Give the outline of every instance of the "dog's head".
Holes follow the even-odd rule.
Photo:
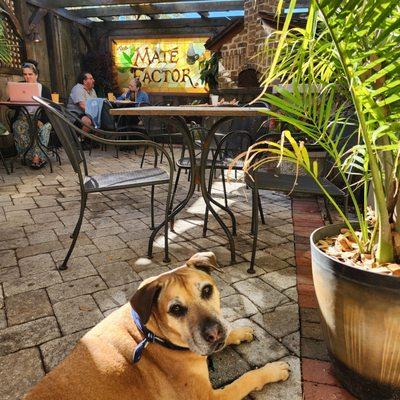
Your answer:
[[[196,253],[185,265],[174,270],[145,280],[130,300],[131,305],[139,315],[143,323],[148,325],[150,329],[154,329],[161,336],[178,345],[189,347],[191,351],[203,355],[208,355],[221,349],[224,345],[227,333],[227,329],[221,317],[219,292],[213,279],[210,275],[211,269],[218,269],[215,256],[212,252]]]

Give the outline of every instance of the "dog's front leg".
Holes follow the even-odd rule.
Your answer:
[[[285,381],[289,376],[289,364],[280,361],[267,364],[264,367],[254,370],[248,372],[224,388],[213,391],[210,400],[240,400],[246,397],[251,392],[255,390],[261,390],[265,384],[281,381]]]
[[[237,327],[230,332],[225,342],[225,345],[237,345],[243,342],[251,342],[254,338],[254,331],[252,328],[248,327]]]

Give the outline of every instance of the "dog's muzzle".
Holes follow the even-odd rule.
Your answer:
[[[220,322],[216,320],[211,318],[207,318],[203,323],[201,329],[201,334],[204,340],[210,345],[210,349],[214,352],[220,350],[224,345],[226,337],[226,330],[224,326]]]

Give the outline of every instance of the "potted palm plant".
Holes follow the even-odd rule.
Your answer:
[[[256,144],[249,149],[245,157],[246,170],[253,172],[266,163],[284,159],[301,167],[314,178],[341,218],[343,223],[323,227],[313,233],[311,239],[313,277],[325,339],[336,374],[346,388],[359,398],[367,400],[400,399],[400,281],[398,277],[400,269],[400,202],[399,129],[400,107],[400,7],[398,0],[311,0],[305,28],[292,28],[291,21],[297,0],[291,0],[283,27],[271,35],[272,61],[265,74],[265,89],[278,80],[283,83],[274,94],[264,93],[265,100],[280,112],[268,111],[270,115],[289,126],[279,142],[268,141]],[[343,207],[330,196],[319,182],[319,165],[311,160],[304,141],[296,141],[291,131],[300,132],[302,136],[320,145],[334,161],[333,169],[347,191],[354,211],[355,221],[348,218]],[[351,142],[344,132],[350,120],[356,120],[357,128]],[[278,11],[283,10],[284,1],[279,1]],[[367,197],[372,194],[372,208]]]

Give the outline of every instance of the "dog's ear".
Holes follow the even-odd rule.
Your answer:
[[[186,266],[191,267],[202,270],[209,274],[211,274],[210,273],[212,269],[217,270],[221,272],[223,272],[218,266],[215,254],[212,252],[201,252],[194,255],[187,261]]]
[[[150,318],[151,313],[154,305],[156,303],[162,287],[160,283],[156,281],[153,281],[140,287],[134,294],[130,300],[130,303],[132,307],[138,314],[143,324],[146,324]]]

